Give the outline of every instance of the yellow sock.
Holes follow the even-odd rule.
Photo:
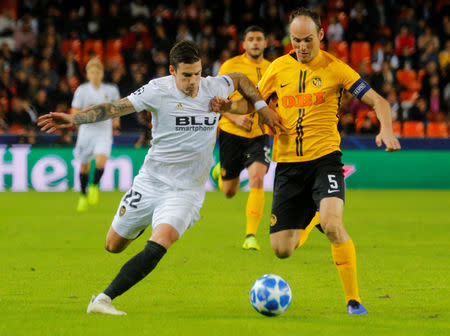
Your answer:
[[[246,235],[253,234],[255,236],[261,219],[264,206],[265,196],[263,187],[262,189],[251,188],[250,191],[247,203],[246,210],[247,223],[246,226]]]
[[[300,236],[299,241],[296,248],[298,248],[304,244],[308,238],[309,234],[314,227],[318,224],[320,223],[320,218],[318,210],[315,215],[311,221],[305,229],[301,229],[300,232]]]
[[[218,185],[220,190],[222,191],[223,189],[223,182],[221,174],[218,179]]]
[[[354,245],[351,239],[345,243],[339,244],[332,244],[331,248],[334,262],[338,270],[345,294],[347,304],[349,300],[355,300],[361,302],[359,295],[358,289],[356,267],[356,254]]]

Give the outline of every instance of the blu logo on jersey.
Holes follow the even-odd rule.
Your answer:
[[[207,116],[202,117],[196,116],[176,116],[175,118],[175,122],[176,126],[213,126],[217,123],[218,119],[217,117]]]

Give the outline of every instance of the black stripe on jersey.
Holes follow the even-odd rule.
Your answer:
[[[303,80],[302,86],[303,88],[303,92],[305,92],[305,87],[306,77],[307,71],[304,71]]]
[[[262,78],[262,74],[261,69],[262,68],[256,67],[256,69],[258,81]]]
[[[302,91],[302,84],[303,72],[304,71],[300,70],[299,86],[299,93],[303,92]]]
[[[303,122],[303,118],[305,114],[305,109],[299,109],[299,117],[297,121],[296,130],[297,134],[296,141],[296,152],[297,156],[303,156],[303,135],[304,135],[302,123]]]
[[[338,108],[340,108],[341,104],[341,102],[343,94],[344,89],[342,88],[339,89],[338,104]]]

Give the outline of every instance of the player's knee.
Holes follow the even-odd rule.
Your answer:
[[[263,188],[264,180],[264,176],[254,175],[256,176],[252,176],[249,182],[250,182],[250,187],[253,188],[259,188],[257,189]]]
[[[235,196],[237,192],[238,191],[233,188],[228,188],[230,189],[224,189],[223,192],[226,198],[231,198]]]
[[[272,249],[274,253],[277,257],[281,259],[285,259],[289,257],[293,254],[295,247],[293,248],[289,246],[282,244],[284,245],[276,244],[272,244]]]
[[[115,244],[111,243],[107,241],[105,244],[105,248],[108,252],[113,253],[118,253],[122,252],[125,248],[124,246],[119,246]]]

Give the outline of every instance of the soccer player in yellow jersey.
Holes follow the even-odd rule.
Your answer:
[[[291,13],[289,27],[291,41],[294,51],[273,61],[257,85],[264,100],[276,93],[278,100],[278,112],[282,123],[289,131],[285,133],[276,133],[273,146],[273,160],[278,162],[275,177],[270,231],[271,247],[278,258],[286,258],[291,256],[298,244],[301,232],[310,222],[319,207],[321,226],[331,243],[332,256],[344,289],[348,314],[367,314],[367,310],[362,306],[357,281],[355,246],[343,224],[343,214],[345,187],[340,148],[340,138],[337,128],[338,119],[337,112],[341,102],[343,90],[347,90],[365,103],[373,108],[380,122],[380,132],[375,139],[379,148],[384,143],[387,151],[395,151],[400,149],[400,145],[393,133],[390,109],[388,103],[378,94],[350,67],[325,51],[320,50],[320,42],[324,34],[318,14],[305,8],[299,8]],[[242,104],[216,101],[218,105],[213,104],[213,108],[236,113],[243,113],[247,111],[247,101]]]
[[[270,151],[268,135],[263,133],[258,124],[258,114],[252,113],[242,116],[230,113],[223,114],[219,124],[220,163],[213,170],[213,177],[218,178],[219,186],[227,198],[233,197],[238,191],[240,184],[239,175],[244,168],[248,168],[250,189],[246,209],[246,237],[243,245],[243,249],[259,250],[260,248],[255,236],[262,216],[265,198],[263,186],[264,178],[270,163]],[[256,85],[271,63],[262,57],[267,43],[264,31],[260,26],[250,26],[245,30],[243,46],[246,52],[224,62],[219,71],[219,75],[235,72],[242,72]],[[236,100],[242,97],[236,90],[229,98]]]

